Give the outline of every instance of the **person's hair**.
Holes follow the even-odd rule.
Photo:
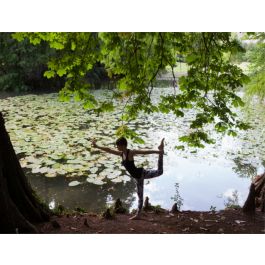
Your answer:
[[[126,146],[127,148],[127,141],[125,137],[121,137],[116,140],[116,145],[121,146]]]

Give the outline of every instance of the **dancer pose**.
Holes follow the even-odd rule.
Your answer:
[[[98,146],[95,139],[92,142],[92,146],[108,153],[114,154],[122,157],[122,164],[128,172],[136,181],[137,186],[138,202],[138,207],[136,215],[130,218],[131,220],[135,219],[139,219],[143,204],[143,195],[144,179],[148,179],[152,178],[157,177],[163,174],[163,166],[164,144],[164,137],[161,141],[160,145],[158,146],[158,150],[131,150],[127,148],[127,142],[126,138],[122,137],[116,140],[116,144],[118,151],[107,147]],[[137,168],[134,163],[134,155],[145,155],[147,154],[159,154],[158,161],[158,169],[147,170],[143,168]]]

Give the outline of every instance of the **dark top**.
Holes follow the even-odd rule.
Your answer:
[[[134,163],[134,160],[130,161],[128,158],[128,155],[130,150],[128,148],[127,152],[125,161],[124,159],[123,161],[123,155],[122,158],[122,164],[133,178],[140,178],[142,176],[143,168],[137,168]]]

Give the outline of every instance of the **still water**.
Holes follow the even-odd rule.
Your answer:
[[[6,126],[24,169],[32,186],[40,196],[52,209],[60,204],[71,209],[81,207],[89,211],[100,212],[119,197],[130,209],[136,208],[137,204],[136,186],[133,179],[129,178],[122,169],[120,163],[120,158],[91,148],[89,140],[93,137],[99,139],[99,144],[114,148],[115,136],[115,130],[120,123],[119,119],[121,112],[119,108],[113,113],[107,113],[101,116],[97,116],[87,112],[73,102],[65,103],[57,102],[57,94],[43,94],[8,98],[0,100],[0,111],[4,111],[7,122]],[[264,105],[256,102],[249,107],[237,112],[244,119],[250,122],[253,128],[247,131],[242,132],[235,138],[228,136],[216,135],[212,132],[217,144],[207,146],[203,149],[179,151],[174,148],[179,144],[178,137],[184,134],[188,129],[188,122],[194,113],[187,114],[185,118],[177,119],[171,114],[154,114],[147,116],[141,115],[138,120],[130,124],[145,140],[145,144],[129,144],[129,148],[156,149],[161,139],[165,137],[164,173],[161,177],[145,180],[144,195],[149,197],[152,204],[161,206],[168,209],[173,205],[175,195],[180,196],[183,201],[182,210],[208,210],[212,207],[223,209],[230,198],[234,198],[233,191],[237,194],[237,204],[242,205],[246,199],[251,180],[254,174],[264,172],[265,148],[265,133],[264,128],[265,122]],[[151,168],[156,168],[157,154],[135,157],[136,164]],[[164,89],[156,91],[155,96],[168,91]],[[72,181],[77,181],[78,185],[71,186]],[[99,97],[103,95],[103,91],[97,91]],[[176,182],[180,187],[176,190]]]

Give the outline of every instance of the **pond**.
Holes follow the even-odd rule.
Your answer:
[[[83,109],[79,102],[59,102],[57,93],[36,95],[25,95],[0,99],[0,110],[4,113],[7,129],[21,164],[32,186],[43,200],[52,208],[61,205],[71,209],[78,207],[94,212],[100,212],[119,197],[130,209],[136,208],[137,204],[136,187],[133,179],[129,177],[120,165],[120,157],[102,152],[91,147],[90,140],[95,137],[100,145],[115,148],[115,130],[121,124],[122,102],[117,102],[115,112],[97,115]],[[239,132],[236,138],[228,136],[217,135],[212,131],[211,135],[217,140],[215,145],[207,145],[204,149],[194,150],[176,150],[175,146],[179,144],[178,137],[184,134],[188,129],[188,122],[194,114],[192,110],[183,118],[176,118],[171,114],[162,114],[142,115],[135,121],[130,123],[129,127],[136,130],[145,141],[145,144],[128,143],[130,148],[156,149],[162,137],[165,137],[164,174],[160,177],[145,181],[145,194],[153,205],[160,205],[164,208],[170,209],[178,196],[182,198],[182,210],[198,210],[223,209],[227,203],[232,201],[242,206],[247,196],[251,179],[255,174],[263,172],[265,165],[265,120],[264,105],[253,101],[250,106],[241,110],[237,110],[239,116],[251,123],[253,129]],[[147,155],[135,157],[136,164],[151,168],[156,168],[158,155]],[[169,93],[170,88],[156,89],[154,91],[154,101],[158,100],[161,94]],[[97,97],[104,99],[109,97],[109,92],[105,90],[99,90],[94,92]]]

